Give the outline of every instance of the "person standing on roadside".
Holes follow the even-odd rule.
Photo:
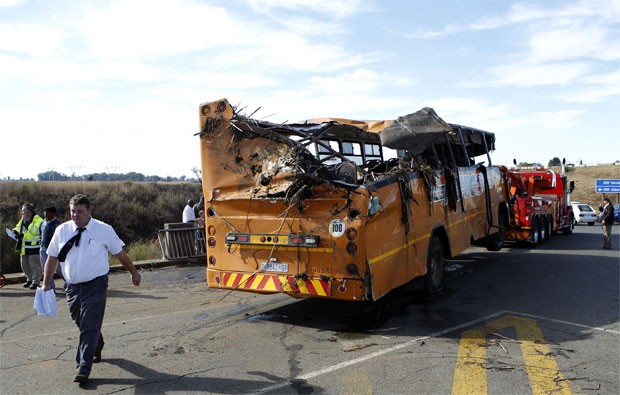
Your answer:
[[[80,332],[79,341],[76,354],[76,373],[72,381],[82,384],[86,383],[90,375],[93,363],[100,362],[104,341],[101,331],[106,304],[109,266],[108,253],[114,255],[131,274],[131,280],[134,286],[140,285],[141,276],[128,256],[123,249],[124,244],[111,226],[92,217],[92,210],[89,198],[85,195],[79,194],[72,197],[69,202],[71,220],[58,226],[47,249],[48,256],[45,267],[43,290],[48,291],[51,287],[51,280],[60,261],[63,276],[67,283],[66,294],[70,315]]]
[[[45,265],[47,258],[47,253],[46,251],[48,247],[56,228],[61,224],[60,220],[56,216],[57,211],[55,207],[48,207],[44,209],[44,220],[41,226],[41,235],[40,260],[41,264],[42,272],[44,271]],[[51,289],[55,291],[55,284],[52,276],[51,285]],[[56,273],[62,275],[60,268],[61,267],[57,267]]]
[[[196,203],[191,199],[187,200],[187,204],[184,208],[182,216],[182,222],[186,223],[189,222],[194,222],[196,218],[196,216],[193,207]]]
[[[23,285],[24,288],[36,289],[40,283],[42,275],[42,270],[39,258],[42,218],[34,212],[34,204],[28,203],[22,204],[21,214],[21,218],[13,230],[13,232],[17,240],[16,247],[16,251],[20,253],[20,259],[21,267],[26,277],[26,281]]]
[[[611,244],[612,228],[614,221],[614,208],[609,198],[604,198],[599,208],[602,213],[601,221],[603,225],[604,237],[604,242],[603,249],[611,249]]]
[[[195,214],[195,218],[198,219],[200,215],[200,211],[204,210],[204,196],[201,196],[198,203],[193,207],[194,212]]]

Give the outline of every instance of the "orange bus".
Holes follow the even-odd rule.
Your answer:
[[[364,121],[334,118],[314,119],[292,124],[277,124],[251,118],[239,112],[224,99],[199,105],[202,178],[206,214],[207,286],[216,288],[261,293],[284,293],[294,297],[311,297],[376,302],[395,288],[423,275],[426,292],[432,294],[441,290],[445,260],[458,254],[473,244],[486,246],[490,250],[500,250],[503,242],[503,230],[509,214],[502,191],[505,184],[499,169],[491,165],[490,151],[494,149],[494,133],[445,122],[430,108],[388,121]],[[488,160],[489,165],[475,162],[478,157]]]

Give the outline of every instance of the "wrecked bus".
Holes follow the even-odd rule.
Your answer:
[[[504,181],[498,168],[491,166],[489,151],[494,149],[494,134],[473,128],[446,123],[430,108],[389,121],[360,121],[334,118],[318,119],[292,124],[274,124],[242,115],[224,99],[199,105],[202,178],[205,201],[207,249],[207,286],[215,288],[262,293],[284,293],[294,297],[314,297],[353,301],[377,301],[393,289],[421,276],[429,295],[439,291],[442,285],[445,260],[458,254],[473,244],[486,246],[490,250],[499,250],[503,242],[502,226],[506,222],[508,213],[502,192]],[[475,163],[474,158],[485,155],[490,166]]]

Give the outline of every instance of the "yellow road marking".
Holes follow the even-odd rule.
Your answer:
[[[366,369],[358,369],[345,376],[341,380],[344,385],[343,386],[342,395],[371,395],[374,393],[373,388]]]
[[[555,394],[571,394],[567,384],[560,372],[556,362],[535,320],[513,316],[508,316],[496,320],[479,327],[464,331],[461,337],[454,376],[452,394],[487,394],[486,349],[486,337],[491,333],[507,327],[514,327],[518,337],[533,395],[554,393]]]

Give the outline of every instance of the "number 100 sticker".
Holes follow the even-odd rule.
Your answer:
[[[345,230],[345,225],[343,220],[339,219],[335,219],[330,222],[329,227],[329,232],[332,237],[336,238],[340,237],[344,234]]]

